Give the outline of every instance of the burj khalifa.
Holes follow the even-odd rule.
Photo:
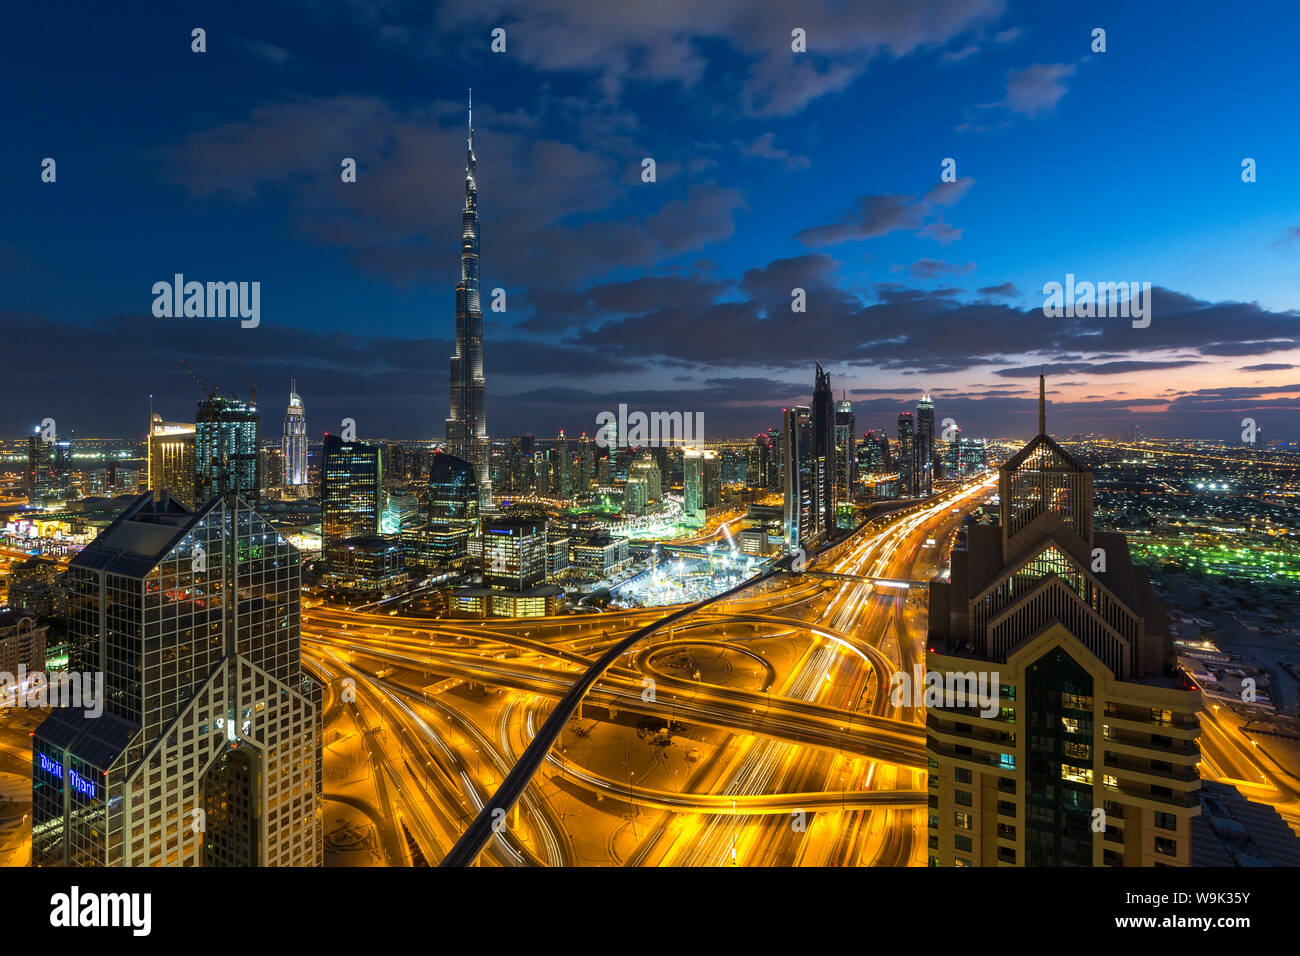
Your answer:
[[[485,418],[485,384],[482,347],[483,323],[480,301],[479,256],[479,221],[477,208],[476,157],[474,152],[471,91],[470,95],[464,207],[462,216],[461,277],[456,287],[456,349],[450,360],[450,409],[445,432],[448,452],[473,465],[479,485],[480,504],[487,507],[491,500],[490,447]]]

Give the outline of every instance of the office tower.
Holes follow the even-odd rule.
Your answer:
[[[476,475],[472,464],[440,451],[435,457],[431,467],[428,497],[428,516],[430,525],[451,527],[468,530],[472,534],[477,534],[480,513]]]
[[[291,389],[283,427],[282,452],[284,467],[283,485],[294,487],[305,486],[308,482],[308,455],[305,410],[302,400],[296,391],[296,379],[291,379]]]
[[[461,254],[461,278],[456,287],[456,350],[450,361],[450,411],[446,423],[447,450],[455,456],[472,464],[476,472],[481,508],[491,504],[490,464],[490,444],[486,428],[483,347],[483,323],[480,305],[479,248],[479,221],[477,207],[476,156],[474,151],[471,96],[466,157],[465,200],[462,216]]]
[[[584,431],[578,440],[577,463],[577,480],[576,487],[578,491],[585,492],[589,490],[595,477],[595,446],[593,440]]]
[[[916,496],[918,487],[915,464],[913,419],[911,412],[901,412],[898,418],[898,446],[897,463],[901,493],[905,496]]]
[[[667,489],[673,485],[673,456],[681,450],[660,445],[649,449],[650,454],[659,469],[661,488]],[[611,477],[614,470],[612,461],[611,463]]]
[[[378,534],[383,491],[382,453],[378,446],[357,442],[346,442],[339,436],[325,434],[321,474],[321,538],[323,547],[346,538],[374,536]]]
[[[39,507],[52,507],[68,502],[70,495],[70,472],[71,450],[70,441],[45,440],[38,425],[34,434],[28,437],[27,460],[24,478],[24,492],[29,504]]]
[[[815,472],[814,504],[818,534],[828,534],[836,527],[835,466],[835,411],[829,376],[818,363],[816,368],[812,410],[814,433],[813,455]]]
[[[298,551],[235,493],[214,497],[194,512],[169,493],[142,495],[70,562],[68,630],[70,672],[103,674],[103,713],[68,706],[54,710],[33,735],[32,863],[47,866],[318,866],[322,864],[321,689],[300,668],[300,572]]]
[[[835,418],[835,501],[840,505],[852,504],[857,476],[857,466],[855,424],[855,418],[852,408],[852,403],[847,400],[842,400],[836,405]]]
[[[628,467],[628,481],[640,479],[645,481],[648,501],[657,502],[662,501],[662,476],[656,462],[650,457],[644,457],[631,463]]]
[[[195,425],[195,483],[194,502],[201,508],[214,497],[233,492],[250,502],[259,501],[261,494],[262,480],[258,450],[258,428],[260,416],[255,406],[233,398],[225,398],[215,393],[198,403]]]
[[[566,500],[571,499],[573,495],[573,459],[564,433],[561,429],[554,445],[552,462],[554,471],[553,476],[553,489],[561,499]]]
[[[1041,379],[1039,434],[1000,468],[998,524],[969,523],[952,557],[949,582],[932,581],[927,669],[953,688],[963,675],[983,685],[985,702],[974,706],[966,693],[927,706],[926,721],[930,772],[929,859],[931,865],[1123,866],[1188,865],[1191,820],[1198,812],[1198,689],[1177,667],[1164,610],[1154,596],[1146,572],[1134,567],[1123,533],[1093,531],[1093,473],[1046,434]]]
[[[548,559],[546,522],[520,519],[484,520],[482,567],[484,588],[466,588],[455,593],[453,600],[458,613],[504,617],[535,617],[555,614],[563,608],[563,589],[546,583]]]
[[[934,404],[929,394],[923,394],[917,405],[916,432],[913,450],[913,471],[916,494],[920,496],[929,496],[932,492],[932,483],[934,468],[934,449],[935,445],[934,426]]]
[[[525,479],[524,458],[519,437],[513,435],[509,440],[506,450],[500,477],[497,487],[503,492],[511,495],[526,492],[528,485]]]
[[[190,509],[195,508],[195,440],[196,428],[194,424],[164,421],[160,414],[152,413],[148,445],[148,489],[156,493],[167,490]]]
[[[784,479],[784,527],[787,552],[804,547],[816,536],[818,528],[814,489],[816,473],[813,452],[813,423],[811,411],[806,405],[783,409],[784,425],[781,444],[783,456],[782,472]]]
[[[701,526],[706,522],[706,510],[720,502],[720,463],[714,451],[696,448],[683,449],[683,519],[687,525]]]
[[[552,490],[552,470],[547,450],[539,450],[533,455],[535,488],[537,494],[541,497],[546,497],[550,495]]]
[[[747,485],[752,488],[765,488],[770,487],[772,474],[773,447],[768,435],[760,433],[755,438],[748,450],[747,477]]]
[[[969,477],[984,469],[987,464],[986,440],[964,437],[958,428],[953,439],[948,445],[945,475],[954,478]]]
[[[385,503],[380,522],[380,533],[384,535],[397,534],[420,523],[420,508],[419,499],[415,491],[403,484],[392,488],[385,493]]]

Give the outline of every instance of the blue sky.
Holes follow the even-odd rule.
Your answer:
[[[854,401],[861,427],[888,425],[927,388],[969,434],[1026,434],[1033,424],[1033,375],[1049,371],[1055,431],[1120,431],[1135,421],[1151,434],[1233,437],[1250,414],[1270,437],[1295,438],[1300,391],[1300,194],[1290,181],[1300,156],[1293,46],[1300,15],[1291,4],[1243,4],[1229,17],[1208,3],[1023,4],[988,1],[620,4],[486,1],[458,6],[374,3],[193,5],[172,13],[89,14],[57,5],[13,13],[3,43],[8,135],[0,156],[7,214],[0,218],[0,321],[27,357],[7,379],[2,428],[16,435],[49,414],[89,435],[141,434],[150,392],[168,417],[186,418],[199,395],[178,359],[227,389],[245,390],[236,355],[258,381],[269,434],[295,375],[315,433],[350,415],[372,437],[440,437],[454,317],[466,86],[475,88],[484,289],[506,288],[508,312],[487,315],[488,424],[493,436],[592,429],[596,412],[618,407],[705,412],[710,435],[744,434],[776,423],[780,406],[808,399],[816,360]],[[262,325],[151,317],[151,286],[179,271],[191,279],[261,281]],[[1152,324],[1044,318],[1042,286],[1070,274],[1093,281],[1148,281],[1155,287]],[[357,158],[358,182],[340,182],[339,160]],[[792,287],[807,290],[808,312],[789,312]],[[959,182],[940,185],[940,162],[953,157]],[[656,159],[657,182],[640,182],[641,158]],[[40,161],[56,158],[57,182],[40,182]],[[506,53],[490,52],[492,28],[506,29]],[[192,28],[206,29],[207,53],[191,52]],[[1257,160],[1257,182],[1241,182],[1242,158]],[[790,51],[793,28],[807,31],[807,53]],[[1106,29],[1106,53],[1090,50],[1095,27]]]

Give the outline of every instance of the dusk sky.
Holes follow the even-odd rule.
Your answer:
[[[1268,438],[1300,439],[1300,130],[1295,60],[1300,14],[1294,3],[1025,3],[973,0],[638,3],[479,0],[449,4],[266,1],[92,16],[43,3],[5,13],[5,145],[0,150],[0,322],[10,350],[0,431],[15,438],[49,415],[84,437],[144,437],[149,399],[169,419],[192,421],[199,393],[180,361],[183,356],[207,382],[247,395],[237,356],[257,382],[265,436],[277,434],[293,376],[315,436],[352,416],[360,437],[441,438],[447,413],[464,177],[466,87],[473,87],[479,193],[489,434],[593,432],[596,413],[612,408],[704,412],[707,438],[753,433],[779,423],[782,406],[809,400],[817,361],[854,403],[859,431],[893,425],[926,389],[968,435],[1027,436],[1035,425],[1036,375],[1048,374],[1051,431],[1118,433],[1137,422],[1149,435],[1236,438],[1250,415]],[[261,325],[247,330],[236,319],[154,318],[152,286],[178,273],[188,280],[261,282]],[[1077,280],[1152,283],[1150,327],[1119,318],[1045,318],[1042,287],[1071,273]],[[357,182],[340,181],[343,158],[356,158]],[[506,290],[507,312],[487,311],[496,287]],[[806,289],[807,312],[791,312],[792,288]],[[205,28],[207,52],[191,52],[192,28]],[[792,29],[806,30],[807,53],[791,52]],[[944,158],[956,159],[956,183],[939,181]],[[506,29],[506,53],[491,52],[493,28]],[[56,182],[41,182],[43,158],[57,160]],[[641,182],[644,157],[655,159],[657,182]],[[1091,52],[1096,27],[1106,29],[1106,53]],[[1242,182],[1244,158],[1255,159],[1257,182]]]

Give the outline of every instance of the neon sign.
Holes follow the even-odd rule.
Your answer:
[[[96,786],[93,781],[80,775],[74,770],[69,769],[68,778],[74,790],[91,800],[95,800]],[[65,770],[61,764],[48,758],[45,754],[39,754],[40,764],[42,770],[63,779]]]

